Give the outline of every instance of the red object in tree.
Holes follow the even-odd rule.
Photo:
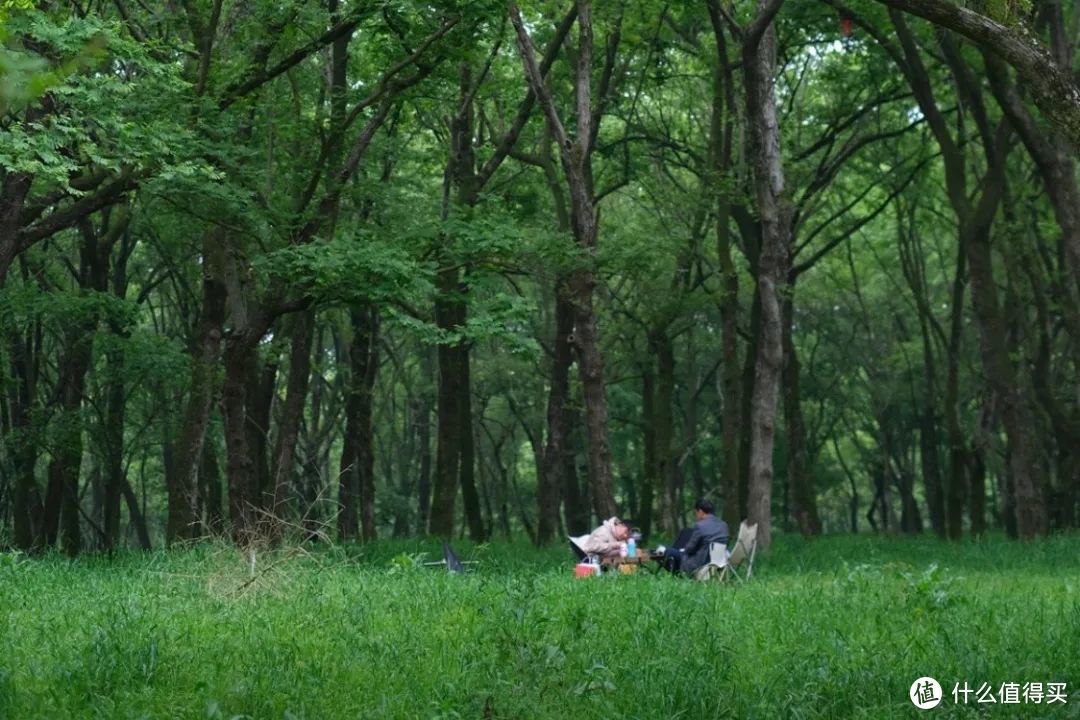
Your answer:
[[[840,24],[842,33],[845,38],[851,37],[853,30],[853,18],[847,15],[843,15],[840,19]]]

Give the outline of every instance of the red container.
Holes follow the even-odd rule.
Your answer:
[[[575,567],[575,577],[580,579],[581,578],[590,577],[598,574],[599,570],[599,566],[586,563],[578,563]]]

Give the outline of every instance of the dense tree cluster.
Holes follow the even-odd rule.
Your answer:
[[[811,536],[826,531],[932,532],[955,539],[996,525],[1021,538],[1076,526],[1080,487],[1080,197],[1075,159],[1080,142],[1077,7],[1054,0],[955,5],[949,0],[823,0],[816,3],[623,0],[419,1],[413,0],[5,2],[0,39],[0,545],[77,552],[229,534],[238,542],[466,533],[475,540],[518,533],[541,545],[617,512],[654,535],[680,527],[694,495],[714,498],[729,521],[753,518],[766,546],[775,525]]]

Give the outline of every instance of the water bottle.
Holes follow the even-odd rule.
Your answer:
[[[636,547],[636,542],[634,538],[630,537],[627,544],[627,557],[633,558],[637,556]]]

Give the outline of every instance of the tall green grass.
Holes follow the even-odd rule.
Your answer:
[[[757,557],[753,579],[743,587],[703,584],[652,574],[573,580],[569,549],[503,544],[456,548],[463,557],[481,560],[476,572],[460,577],[418,563],[439,556],[436,543],[390,541],[311,552],[288,550],[247,556],[224,546],[74,560],[0,555],[0,718],[772,718],[911,717],[923,714],[907,700],[910,684],[929,674],[942,684],[946,701],[927,716],[1080,718],[1080,537],[1070,535],[1022,545],[1000,539],[955,545],[930,540],[831,537],[809,542],[780,536],[771,553]],[[1066,705],[954,705],[951,689],[964,681],[976,688],[982,683],[1066,682],[1071,696]]]

